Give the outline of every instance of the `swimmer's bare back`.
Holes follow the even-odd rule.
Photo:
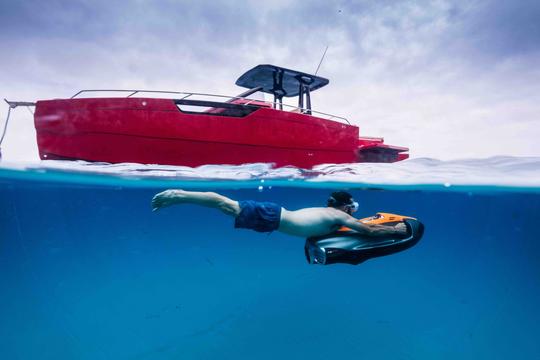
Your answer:
[[[398,235],[406,235],[407,231],[405,224],[401,223],[394,226],[372,225],[363,224],[355,218],[341,210],[330,207],[318,207],[316,208],[307,208],[291,211],[282,208],[281,220],[280,225],[278,230],[287,234],[306,238],[309,237],[321,236],[335,232],[341,227],[345,226],[367,236],[379,237]]]
[[[306,238],[306,237],[321,236],[334,232],[342,226],[346,226],[367,236],[389,236],[397,234],[402,235],[406,235],[406,227],[403,223],[395,226],[369,225],[358,222],[355,218],[340,210],[329,207],[316,207],[290,211],[282,207],[280,222],[278,231],[291,235]],[[238,202],[222,195],[212,192],[195,192],[180,190],[167,190],[155,195],[152,200],[152,210],[155,211],[162,208],[178,204],[194,204],[218,209],[227,215],[234,217],[239,215],[241,210]]]
[[[282,208],[281,219],[278,231],[291,235],[307,238],[308,237],[325,235],[333,232],[339,229],[342,225],[342,215],[340,214],[348,215],[341,211],[333,208],[313,207],[315,208],[307,208],[291,211]]]

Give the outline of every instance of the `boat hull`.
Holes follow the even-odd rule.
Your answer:
[[[183,100],[144,98],[92,98],[88,99],[69,99],[38,101],[36,105],[35,122],[37,141],[41,159],[76,159],[114,163],[127,162],[153,164],[196,166],[207,164],[238,164],[258,162],[268,162],[280,166],[290,165],[307,168],[324,163],[351,163],[359,160],[358,127],[303,114],[278,110],[262,106],[250,106],[249,111],[239,112],[247,107],[242,105],[226,104],[227,108],[211,108],[203,112],[183,111],[179,105]]]

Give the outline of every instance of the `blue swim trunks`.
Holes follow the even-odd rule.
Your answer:
[[[239,201],[239,205],[242,210],[235,220],[235,228],[245,228],[254,230],[260,232],[271,232],[278,229],[280,223],[281,211],[281,206],[270,202],[260,202],[250,200],[246,201]]]

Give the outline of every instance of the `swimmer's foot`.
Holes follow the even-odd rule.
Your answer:
[[[151,203],[152,207],[152,211],[156,211],[162,208],[181,203],[187,200],[188,196],[184,190],[166,190],[155,195],[153,198]]]

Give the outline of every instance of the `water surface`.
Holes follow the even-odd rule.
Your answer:
[[[537,339],[540,332],[540,247],[537,228],[540,205],[539,187],[534,184],[455,184],[434,182],[430,184],[375,182],[344,182],[300,174],[299,169],[285,169],[280,176],[260,176],[240,168],[247,176],[237,181],[228,176],[202,178],[119,173],[76,172],[46,167],[0,169],[0,357],[4,359],[272,359],[277,358],[476,359],[539,358],[540,348]],[[329,192],[338,189],[349,189],[360,203],[360,218],[382,211],[416,216],[427,226],[425,236],[415,247],[395,255],[374,259],[357,266],[341,264],[328,266],[308,265],[303,253],[304,240],[277,233],[265,234],[233,229],[232,219],[205,207],[179,206],[152,213],[149,204],[154,193],[169,187],[217,191],[234,198],[277,202],[289,209],[324,205]],[[221,174],[231,170],[220,167]]]

